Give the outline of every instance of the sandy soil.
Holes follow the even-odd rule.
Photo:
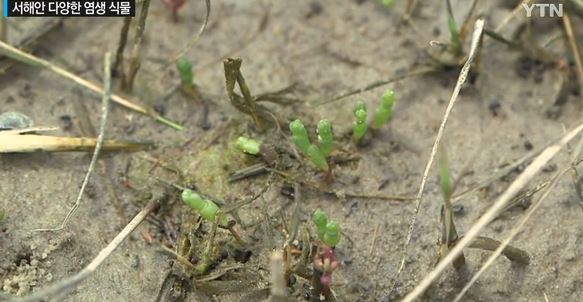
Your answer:
[[[118,106],[113,106],[106,136],[114,139],[153,140],[158,148],[147,152],[107,154],[100,162],[78,212],[67,229],[57,233],[36,233],[32,229],[58,226],[75,199],[90,160],[86,153],[60,153],[10,154],[0,156],[0,206],[7,213],[0,225],[0,286],[3,291],[20,296],[77,272],[99,252],[149,199],[165,190],[151,175],[178,182],[176,176],[146,160],[153,157],[180,168],[188,180],[210,196],[232,203],[259,192],[269,178],[265,175],[229,185],[227,174],[257,161],[232,149],[234,139],[242,133],[269,142],[279,136],[274,132],[263,136],[251,130],[251,120],[230,106],[224,87],[223,57],[236,56],[243,58],[243,72],[253,94],[277,90],[297,82],[301,88],[294,95],[303,101],[292,106],[268,105],[287,121],[299,117],[312,129],[320,118],[331,119],[343,150],[360,159],[335,167],[334,197],[308,188],[302,190],[300,218],[305,222],[318,206],[341,222],[346,237],[336,250],[344,265],[335,273],[334,289],[342,301],[393,301],[409,292],[436,263],[441,199],[436,171],[431,173],[405,268],[398,281],[396,291],[388,296],[402,253],[414,203],[350,197],[345,193],[414,196],[418,187],[422,172],[457,75],[457,70],[409,79],[385,86],[396,90],[398,101],[390,127],[381,131],[367,147],[356,149],[340,137],[350,131],[353,102],[362,98],[373,109],[384,87],[326,105],[315,106],[321,100],[393,75],[424,67],[423,50],[430,40],[448,41],[443,1],[423,1],[415,15],[417,32],[399,24],[402,3],[390,11],[374,1],[268,1],[266,6],[257,1],[233,1],[214,2],[208,32],[187,56],[195,65],[195,81],[210,104],[208,131],[200,128],[202,105],[179,94],[161,102],[161,98],[179,79],[173,68],[160,71],[163,61],[174,55],[198,29],[204,17],[203,1],[190,1],[180,13],[180,23],[173,24],[163,4],[154,0],[148,20],[142,67],[132,96],[144,103],[164,109],[166,115],[187,127],[181,133]],[[540,71],[517,70],[523,54],[485,38],[477,83],[465,87],[444,134],[451,168],[455,176],[471,160],[470,173],[460,184],[460,191],[471,188],[506,165],[562,135],[580,119],[580,96],[569,96],[562,107],[552,107],[559,92],[560,74],[553,66]],[[581,251],[582,213],[572,180],[566,176],[512,244],[531,253],[532,263],[524,268],[501,257],[466,295],[465,301],[545,301],[577,301],[583,299]],[[153,219],[144,224],[85,282],[65,301],[155,301],[166,275],[172,270],[172,258],[161,252],[160,244],[175,244],[183,221],[190,211],[174,195]],[[278,177],[264,196],[240,211],[248,246],[229,249],[229,255],[217,269],[241,261],[243,268],[226,274],[213,284],[218,290],[202,286],[190,291],[184,301],[254,301],[267,298],[269,252],[284,243],[282,216],[288,224],[293,211],[290,199],[280,194],[284,183]],[[59,126],[58,135],[81,136],[75,102],[86,104],[93,125],[99,125],[99,96],[78,92],[74,84],[42,69],[17,65],[0,82],[2,111],[20,111],[31,117],[37,125]],[[42,39],[38,55],[68,67],[81,76],[100,83],[103,53],[115,51],[122,19],[65,19],[63,26]],[[458,272],[450,268],[426,294],[425,301],[451,301],[490,253],[467,249],[467,267]],[[513,173],[476,193],[468,194],[457,202],[465,209],[455,220],[462,234],[518,174]],[[484,231],[484,235],[502,239],[525,212],[520,208],[507,211]],[[481,2],[478,13],[485,16],[488,28],[495,28],[511,11],[502,1]],[[557,157],[531,184],[531,188],[551,177],[554,171],[569,164],[567,154]],[[11,21],[18,25],[11,42],[40,25],[42,19]],[[541,42],[557,33],[558,27],[546,21],[534,28]],[[293,300],[303,301],[307,282],[299,277],[293,287]],[[303,160],[303,177],[319,183],[319,173]],[[549,45],[548,50],[567,59],[569,52],[561,41]],[[453,1],[458,21],[467,13],[469,2]],[[233,247],[232,238],[220,231],[222,245]],[[517,27],[511,22],[503,32],[509,34]],[[574,28],[581,28],[582,21],[574,17]],[[238,259],[250,251],[249,262]],[[549,117],[549,109],[559,113]],[[283,206],[283,215],[275,214]]]

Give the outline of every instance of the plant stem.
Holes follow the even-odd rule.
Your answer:
[[[502,250],[502,254],[512,261],[525,265],[529,264],[530,260],[530,256],[527,252],[517,248],[508,245]],[[489,251],[494,251],[501,245],[500,241],[485,237],[478,236],[468,247],[471,248],[476,248]]]
[[[124,73],[123,59],[124,59],[123,55],[125,48],[127,44],[127,40],[132,17],[129,16],[124,18],[123,24],[120,33],[120,35],[114,63],[112,67],[112,72],[123,77]]]
[[[220,209],[215,217],[215,221],[213,223],[210,235],[208,239],[207,245],[203,253],[201,261],[196,267],[196,270],[199,275],[202,275],[206,273],[210,265],[211,257],[213,253],[214,247],[214,243],[217,231],[218,226],[220,222],[220,218],[224,215]]]
[[[150,2],[150,0],[145,0],[143,4],[138,22],[134,39],[134,45],[130,59],[128,74],[124,75],[124,79],[122,87],[125,91],[131,92],[133,88],[133,83],[138,70],[140,66],[140,51],[142,44]]]

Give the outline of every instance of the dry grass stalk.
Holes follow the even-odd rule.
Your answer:
[[[62,137],[39,135],[2,135],[0,137],[0,153],[21,153],[41,151],[54,152],[81,151],[95,150],[98,140],[92,138]],[[105,151],[133,151],[142,150],[148,148],[151,144],[147,143],[124,141],[104,140],[101,149]]]
[[[285,279],[285,272],[283,259],[283,255],[282,251],[278,250],[273,252],[270,258],[271,287],[271,302],[284,302],[288,301],[287,289],[287,285]]]
[[[422,177],[421,182],[416,198],[416,205],[413,216],[409,225],[408,235],[404,245],[404,250],[397,273],[394,278],[394,281],[389,290],[391,294],[397,283],[398,279],[404,268],[406,261],[406,256],[408,252],[418,214],[420,209],[425,187],[431,168],[439,147],[449,116],[458,97],[462,87],[468,76],[472,63],[478,52],[479,45],[482,37],[484,26],[484,19],[478,19],[475,23],[474,31],[468,58],[461,70],[455,87],[450,99],[440,126],[434,143],[432,148],[430,157],[427,163]],[[453,253],[450,252],[447,258]]]
[[[111,91],[111,55],[109,52],[105,54],[104,63],[104,68],[103,72],[104,76],[104,91],[102,99],[102,107],[101,120],[98,138],[96,139],[94,152],[80,190],[75,203],[59,227],[52,229],[40,229],[37,231],[58,231],[64,229],[69,221],[80,205],[81,199],[94,169],[105,138],[105,130],[108,117]]]
[[[101,95],[105,93],[103,88],[96,84],[82,78],[70,72],[47,61],[18,49],[4,42],[0,41],[0,52],[4,55],[23,63],[34,66],[46,68],[57,74],[74,82]],[[110,98],[116,103],[134,111],[143,114],[148,115],[162,123],[178,130],[183,130],[183,127],[161,116],[152,110],[139,105],[134,102],[113,93]]]

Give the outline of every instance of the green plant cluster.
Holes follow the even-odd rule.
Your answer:
[[[176,61],[176,65],[181,81],[181,85],[189,87],[193,85],[194,78],[192,70],[192,64],[185,58],[181,57]]]
[[[297,148],[309,158],[315,166],[324,171],[329,171],[329,166],[326,158],[328,157],[333,148],[333,139],[332,126],[330,121],[323,119],[317,124],[318,144],[316,145],[311,143],[304,125],[300,120],[296,120],[290,123],[290,130],[292,134],[292,139]]]
[[[330,247],[334,247],[340,242],[341,238],[340,225],[336,221],[332,220],[328,221],[328,219],[326,215],[322,209],[318,208],[313,214],[312,219],[313,222],[316,227],[319,238],[322,243]]]
[[[393,107],[395,102],[395,95],[394,91],[389,89],[384,92],[381,98],[381,101],[378,107],[376,108],[370,128],[377,130],[384,126],[388,122],[389,122],[392,116]],[[368,129],[367,119],[368,117],[367,109],[363,101],[358,101],[354,107],[353,113],[354,117],[353,128],[353,140],[358,144],[365,135]]]

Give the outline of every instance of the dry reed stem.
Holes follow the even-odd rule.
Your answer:
[[[563,18],[562,18],[565,30],[576,64],[578,73],[577,71],[580,87],[580,89],[583,89],[583,63],[581,58],[581,54],[574,34],[569,14],[565,11]]]
[[[389,290],[389,296],[395,288],[399,277],[403,270],[406,262],[406,256],[408,252],[418,214],[421,206],[423,194],[428,177],[430,171],[442,138],[449,116],[458,97],[462,87],[467,78],[473,61],[476,56],[479,45],[481,40],[484,27],[484,19],[478,19],[475,23],[473,36],[467,61],[463,66],[460,72],[459,77],[448,104],[441,124],[431,151],[430,157],[426,165],[418,192],[416,196],[416,206],[414,210],[414,213],[409,225],[408,234],[405,242],[403,255],[401,259],[399,268],[394,278],[394,281]]]
[[[123,75],[123,89],[130,92],[133,90],[133,84],[137,73],[141,64],[141,50],[148,14],[150,4],[150,0],[145,0],[142,6],[134,38],[134,44],[129,62],[129,69],[127,73]]]

